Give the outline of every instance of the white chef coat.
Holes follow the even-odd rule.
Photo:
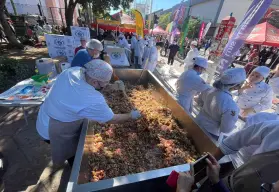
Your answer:
[[[135,48],[137,41],[136,37],[134,35],[131,39],[131,49],[135,49]]]
[[[277,78],[273,78],[269,80],[269,83],[273,90],[273,91],[277,96],[278,98],[279,94],[279,77],[275,77]],[[276,112],[279,113],[279,104],[277,104],[277,107]]]
[[[231,154],[235,154],[237,152],[241,150],[242,154],[243,162],[244,163],[248,161],[252,155],[263,153],[279,149],[279,139],[278,141],[279,133],[279,120],[274,120],[272,121],[267,121],[255,124],[240,130],[241,131],[236,132],[229,136],[220,143],[219,147],[225,155]]]
[[[149,70],[152,72],[155,70],[158,60],[158,51],[156,47],[157,46],[152,46],[150,49],[148,56],[147,54],[148,60],[146,64],[145,63],[144,69]]]
[[[119,39],[118,44],[119,46],[127,49],[130,49],[128,42],[126,39],[126,38],[121,39],[123,40]]]
[[[191,47],[191,49],[188,53],[184,61],[184,71],[188,71],[186,70],[194,68],[193,67],[194,62],[193,64],[193,58],[194,58],[199,56],[199,52],[197,48],[192,49]]]
[[[46,114],[56,120],[63,122],[71,122],[83,119],[88,119],[102,123],[105,123],[113,118],[114,114],[107,104],[102,94],[93,87],[86,82],[84,75],[81,71],[82,67],[73,67],[66,70],[59,75],[56,81],[50,91],[45,100],[45,106]]]
[[[244,90],[243,93],[239,94],[238,95],[235,100],[237,104],[241,110],[252,108],[253,108],[255,112],[258,112],[266,110],[271,108],[272,106],[273,92],[271,86],[270,86],[264,82],[260,82],[253,87],[249,89]]]
[[[40,108],[37,119],[36,123],[36,127],[37,131],[41,137],[45,139],[45,140],[49,140],[49,131],[48,133],[49,119],[50,119],[45,110],[45,104],[43,103]]]
[[[223,91],[213,88],[202,92],[198,99],[198,104],[202,106],[201,110],[197,117],[197,122],[200,126],[202,128],[214,135],[219,136],[221,132],[228,134],[235,128],[235,124],[238,119],[238,116],[240,111],[237,105],[234,101],[229,91]]]
[[[147,46],[144,47],[143,57],[142,55],[143,61],[142,63],[143,67],[148,63],[146,62],[148,62],[151,49],[151,47]]]
[[[139,59],[138,60],[138,64],[141,65],[142,65],[142,61],[144,50],[145,45],[144,44],[144,40],[140,40],[138,41],[137,42],[135,48],[135,57],[136,55]]]
[[[210,88],[210,86],[204,82],[204,81],[198,74],[194,69],[190,69],[190,70],[183,72],[179,78],[178,79],[176,84],[176,88],[178,95],[178,100],[180,104],[184,109],[184,110],[190,114],[192,110],[192,105],[193,97],[198,94],[198,93]]]

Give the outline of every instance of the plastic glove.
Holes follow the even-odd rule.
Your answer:
[[[125,91],[125,86],[123,81],[119,80],[118,80],[114,82],[116,83],[115,84],[118,86],[118,90],[119,90]]]
[[[137,110],[133,110],[130,112],[131,118],[135,120],[140,118],[141,116],[140,112]]]

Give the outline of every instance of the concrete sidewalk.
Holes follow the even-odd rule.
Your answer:
[[[52,167],[51,159],[50,146],[41,139],[36,130],[36,121],[38,108],[27,108],[29,116],[28,118],[29,124],[26,125],[21,108],[10,108],[0,107],[0,150],[8,161],[8,167],[3,179],[5,184],[5,191],[11,192],[16,191],[37,191],[44,192],[65,191],[68,180],[70,175],[71,169],[68,165],[58,168]]]

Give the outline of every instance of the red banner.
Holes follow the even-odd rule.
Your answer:
[[[202,22],[199,33],[199,43],[201,43],[202,38],[204,31],[205,27],[205,23],[203,22]]]

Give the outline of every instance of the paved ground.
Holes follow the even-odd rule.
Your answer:
[[[17,108],[8,108],[0,107],[0,150],[8,161],[8,169],[4,176],[5,191],[9,192],[18,191],[37,191],[44,192],[65,191],[71,169],[67,164],[65,167],[57,168],[53,167],[51,163],[50,146],[41,139],[37,133],[35,127],[38,108],[28,108],[29,116],[29,124],[26,126],[21,109]]]

